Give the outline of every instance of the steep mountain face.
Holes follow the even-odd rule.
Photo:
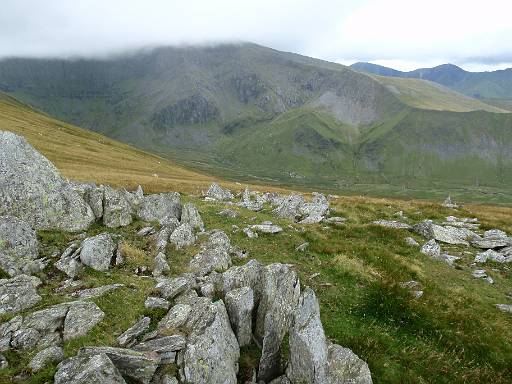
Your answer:
[[[154,152],[225,175],[266,178],[295,183],[320,184],[361,182],[424,183],[434,179],[444,183],[485,183],[493,185],[512,184],[512,155],[499,144],[512,142],[511,117],[501,109],[420,80],[377,78],[340,65],[250,44],[208,47],[159,48],[101,60],[95,59],[66,60],[12,59],[0,61],[0,89],[52,115]],[[460,172],[459,163],[468,159],[476,165]]]
[[[499,100],[512,100],[512,68],[502,70],[487,72],[468,72],[457,66],[452,64],[445,64],[430,68],[417,69],[409,72],[404,72],[378,65],[362,62],[351,65],[352,68],[359,71],[378,75],[396,77],[425,79],[443,85],[468,96],[480,99]]]

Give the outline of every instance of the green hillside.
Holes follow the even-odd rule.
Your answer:
[[[0,62],[0,89],[58,118],[101,133],[151,152],[224,177],[308,186],[349,187],[355,184],[391,185],[395,188],[422,188],[436,184],[440,188],[487,186],[502,189],[512,185],[512,155],[508,143],[512,142],[511,116],[497,104],[491,105],[425,81],[413,79],[394,79],[364,74],[340,65],[250,44],[208,47],[160,48],[104,59],[59,60],[55,59],[7,59]]]

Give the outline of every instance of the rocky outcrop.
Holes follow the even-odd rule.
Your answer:
[[[0,131],[0,179],[4,181],[0,186],[0,216],[14,216],[22,220],[35,229],[57,229],[67,231],[79,231],[88,228],[95,218],[92,209],[73,188],[69,182],[63,179],[53,164],[33,148],[25,139],[10,132]]]
[[[440,257],[441,253],[441,248],[435,239],[431,239],[423,245],[421,249],[421,253],[436,258]]]
[[[240,347],[248,345],[251,343],[252,335],[252,316],[254,305],[254,295],[252,289],[249,287],[242,287],[229,291],[225,296],[225,301],[227,310],[232,326],[237,338]]]
[[[45,261],[38,259],[39,253],[39,245],[36,233],[27,223],[13,216],[2,216],[0,219],[0,269],[12,276],[23,274],[29,275],[41,271],[45,265]]]
[[[186,223],[190,225],[193,229],[202,232],[204,232],[205,227],[202,219],[195,205],[191,203],[185,203],[183,206],[181,216],[181,223]]]
[[[41,300],[41,296],[38,295],[36,288],[42,284],[40,279],[36,277],[24,275],[19,275],[9,279],[0,279],[0,314],[11,313],[16,313],[31,308]]]
[[[201,251],[194,256],[190,262],[189,265],[190,270],[194,273],[201,276],[208,274],[213,271],[221,271],[225,270],[231,266],[232,262],[230,255],[230,251],[231,245],[228,237],[223,231],[217,231],[212,233],[207,241],[202,246]]]
[[[169,241],[174,245],[176,249],[180,249],[184,247],[192,245],[196,242],[197,238],[195,234],[191,225],[187,223],[184,223],[179,225],[172,233],[169,238]]]
[[[149,317],[143,317],[119,336],[117,339],[118,344],[123,347],[130,346],[136,339],[138,337],[148,330],[151,320]]]
[[[55,384],[86,384],[90,383],[105,384],[127,384],[119,371],[105,353],[93,355],[85,355],[72,357],[62,362],[58,365],[54,380]]]
[[[125,194],[121,191],[115,190],[107,185],[104,190],[104,201],[103,224],[110,228],[116,228],[129,225],[132,221],[132,209],[130,203],[126,198]]]
[[[49,364],[60,363],[64,358],[64,353],[61,347],[55,346],[51,346],[40,351],[32,358],[28,366],[33,372],[37,372],[44,368]]]
[[[171,219],[175,219],[180,220],[182,212],[181,198],[179,193],[173,192],[165,193],[144,196],[143,200],[137,215],[139,219],[149,222],[156,221],[162,224],[166,224]]]
[[[397,221],[391,220],[378,220],[373,222],[373,224],[383,227],[397,229],[405,229],[407,230],[412,228],[409,224]]]

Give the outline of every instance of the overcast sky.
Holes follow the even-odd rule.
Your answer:
[[[310,0],[258,0],[254,1],[234,0],[177,1],[161,0],[0,0],[0,57],[13,56],[59,57],[82,56],[99,56],[147,46],[178,44],[206,44],[235,41],[249,41],[279,49],[346,64],[358,61],[368,61],[405,70],[451,62],[470,70],[490,70],[512,67],[512,0],[420,0]]]

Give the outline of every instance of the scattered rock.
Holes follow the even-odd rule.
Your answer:
[[[486,281],[490,284],[492,284],[494,283],[493,279],[489,276],[487,274],[485,270],[480,269],[478,270],[474,270],[472,274],[473,277],[478,278],[484,279]]]
[[[494,229],[496,230],[490,230],[485,232],[483,238],[476,238],[473,242],[472,240],[472,245],[482,249],[493,249],[510,246],[512,245],[512,238],[509,238],[506,233],[500,230]]]
[[[512,261],[512,257],[507,257],[501,253],[493,250],[494,249],[488,249],[488,250],[482,253],[478,253],[476,256],[474,261],[477,263],[484,263],[488,261],[490,261],[498,263],[511,263]]]
[[[82,249],[80,253],[80,261],[85,265],[99,271],[104,271],[108,270],[112,262],[116,245],[111,235],[107,233],[103,233],[87,239],[82,244]]]
[[[185,336],[178,334],[173,335],[154,338],[140,343],[134,346],[134,350],[156,353],[158,357],[160,364],[166,364],[175,363],[176,353],[184,348],[186,344],[186,340]]]
[[[249,226],[250,230],[255,231],[260,233],[275,234],[283,231],[283,230],[280,226],[274,225],[271,223],[263,223],[265,224],[253,225]]]
[[[138,337],[148,330],[152,318],[147,317],[143,317],[119,336],[117,339],[118,344],[122,347],[128,346],[134,342]]]
[[[63,253],[58,261],[54,264],[56,268],[65,273],[69,277],[73,279],[82,271],[83,267],[82,263],[80,261],[80,257],[81,247],[75,242],[70,245]]]
[[[258,234],[250,229],[251,228],[247,227],[243,229],[244,235],[245,233],[248,238],[258,238]]]
[[[138,219],[149,222],[156,221],[162,224],[166,223],[169,219],[174,218],[178,220],[181,218],[182,208],[180,194],[175,192],[168,193],[156,194],[144,196],[142,203],[138,212]]]
[[[37,372],[44,368],[49,364],[60,363],[64,358],[64,353],[61,347],[56,346],[52,346],[44,349],[39,352],[33,357],[28,366],[33,372]]]
[[[346,223],[347,219],[343,217],[335,216],[324,219],[325,224],[326,223],[333,224],[339,226],[340,226]]]
[[[328,348],[327,369],[328,378],[327,383],[331,384],[342,383],[367,384],[372,384],[372,380],[370,371],[368,365],[349,349],[348,348],[344,348],[336,344],[329,344]]]
[[[252,289],[249,287],[242,287],[229,291],[225,296],[225,305],[234,331],[239,343],[240,347],[248,345],[251,343],[252,335],[252,313],[254,306],[254,295]]]
[[[184,203],[181,216],[181,223],[187,223],[195,230],[202,232],[204,232],[205,229],[203,221],[195,205],[191,203]]]
[[[36,288],[42,284],[41,280],[37,277],[24,275],[18,275],[9,279],[0,279],[0,314],[11,313],[16,313],[30,308],[37,304],[41,300],[41,296],[38,295]]]
[[[165,254],[161,252],[159,252],[155,258],[154,261],[155,267],[154,265],[153,273],[152,271],[153,276],[161,276],[166,273],[170,272],[170,268],[167,262]]]
[[[103,224],[110,228],[115,228],[127,226],[132,222],[132,209],[130,203],[126,199],[125,194],[108,186],[105,186],[104,193],[104,201]]]
[[[161,330],[171,329],[176,329],[183,326],[187,321],[189,317],[192,307],[187,304],[177,304],[171,308],[164,318],[162,318],[158,324],[158,329]]]
[[[501,311],[507,313],[512,313],[512,305],[508,304],[496,304],[496,307]]]
[[[143,237],[148,236],[154,233],[154,227],[148,226],[150,227],[145,227],[141,229],[137,232],[137,235]]]
[[[412,228],[409,224],[403,223],[398,221],[382,220],[378,220],[373,222],[373,224],[384,227],[388,228],[399,229],[406,229],[408,230]]]
[[[14,216],[24,221],[34,229],[55,229],[73,232],[87,229],[95,218],[91,208],[75,190],[69,182],[63,179],[54,165],[37,151],[22,137],[8,131],[0,131],[0,179],[2,183],[0,190],[0,216]]]
[[[7,360],[4,355],[0,354],[0,370],[1,370],[5,369],[9,367],[9,364]]]
[[[145,308],[150,309],[155,309],[159,308],[164,309],[168,309],[170,305],[170,303],[166,300],[162,298],[156,297],[148,297],[145,301]]]
[[[57,367],[57,371],[54,377],[55,384],[126,384],[121,374],[106,354],[101,353],[96,355],[76,356],[68,359],[60,363]]]
[[[421,249],[421,253],[430,256],[434,258],[439,258],[441,254],[441,248],[439,244],[437,243],[435,239],[431,239],[423,245]]]
[[[420,245],[414,238],[410,237],[406,237],[405,239],[405,243],[408,245],[416,247],[419,247]]]
[[[85,300],[102,296],[107,293],[115,290],[124,286],[124,284],[118,284],[112,284],[99,287],[81,290],[73,293],[71,296],[76,297],[80,299]]]
[[[176,278],[160,278],[155,288],[165,299],[172,299],[178,295],[186,290],[191,288],[191,283],[190,279],[183,277],[178,277]]]
[[[38,260],[39,248],[36,232],[31,228],[29,224],[15,217],[9,216],[2,216],[0,219],[0,268],[11,276],[23,274],[31,275],[40,271],[44,268],[45,264],[42,260]]]
[[[221,216],[223,216],[231,218],[235,218],[237,217],[237,213],[234,210],[230,209],[225,209],[219,212],[220,217]]]
[[[69,308],[64,322],[63,335],[63,339],[67,340],[87,334],[94,326],[102,320],[105,315],[103,311],[93,302],[87,302],[75,301]]]
[[[175,245],[176,249],[180,249],[187,246],[193,245],[197,239],[190,224],[184,223],[174,230],[170,236],[169,241]]]
[[[223,189],[220,185],[216,183],[212,183],[208,189],[206,193],[206,197],[213,200],[221,201],[225,201],[232,200],[234,197],[230,190],[228,189]]]
[[[231,246],[229,238],[223,231],[216,231],[211,234],[207,242],[202,247],[201,251],[193,257],[189,264],[189,267],[192,272],[200,276],[203,276],[213,271],[223,271],[229,268],[232,264],[230,253]]]
[[[450,196],[448,196],[444,201],[442,205],[443,207],[448,208],[456,209],[459,208],[459,205],[455,204],[452,200]]]
[[[306,242],[301,244],[295,248],[295,251],[300,252],[305,252],[308,248],[309,246],[309,242]]]

